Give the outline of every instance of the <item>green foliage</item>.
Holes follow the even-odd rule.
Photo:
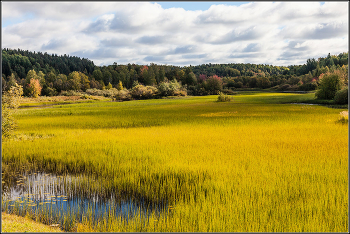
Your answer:
[[[55,71],[59,74],[63,74],[67,75],[74,71],[78,71],[83,72],[85,69],[90,75],[94,70],[95,66],[92,61],[84,58],[82,59],[78,57],[74,56],[64,55],[59,56],[57,55],[39,52],[31,52],[27,50],[14,50],[5,48],[7,49],[2,49],[3,62],[2,60],[3,73],[7,76],[11,76],[11,73],[16,73],[19,78],[25,78],[25,77],[29,70],[36,70],[36,72],[42,71],[44,74],[48,74],[51,71]]]
[[[7,83],[5,79],[3,79],[4,84],[3,82],[2,86],[3,84],[3,91],[7,91],[10,90],[11,87],[17,85],[16,79],[14,74],[12,72],[11,76],[8,77],[8,79]]]
[[[315,94],[316,98],[319,99],[326,99],[330,100],[333,99],[337,91],[341,89],[341,77],[339,73],[340,72],[328,72],[325,74],[321,74],[319,78],[320,79],[318,89]]]
[[[42,94],[46,96],[56,96],[58,93],[56,89],[49,86],[45,85],[42,90]]]
[[[342,53],[338,55],[329,55],[324,58],[308,59],[304,65],[278,66],[258,64],[210,64],[204,64],[196,66],[184,67],[169,65],[159,65],[151,63],[150,65],[138,65],[134,64],[122,65],[115,64],[107,66],[96,66],[89,60],[76,57],[51,55],[39,52],[35,53],[22,50],[2,49],[3,89],[8,90],[13,76],[24,88],[24,94],[28,96],[27,88],[30,78],[25,82],[19,81],[26,77],[29,71],[34,71],[43,89],[42,95],[55,95],[64,90],[84,91],[91,88],[104,89],[109,83],[121,90],[117,85],[122,82],[123,87],[130,90],[139,84],[147,86],[156,86],[167,80],[175,80],[184,86],[179,95],[187,95],[186,90],[191,95],[201,95],[216,94],[224,88],[229,89],[244,89],[251,88],[266,89],[274,87],[281,90],[302,91],[316,90],[317,86],[315,81],[323,73],[332,72],[338,68],[347,69],[348,53]],[[73,72],[78,72],[80,77],[71,76]],[[222,78],[221,82],[212,78],[217,77]],[[64,79],[62,75],[71,77]],[[291,86],[282,86],[287,84]]]
[[[229,102],[234,99],[230,96],[228,95],[227,95],[222,92],[219,92],[219,95],[217,101],[220,102]]]
[[[2,96],[2,139],[10,138],[17,125],[16,124],[13,114],[18,107],[20,103],[19,102],[20,99],[23,94],[23,90],[22,86],[21,86],[16,83],[9,89],[10,90],[4,92]]]
[[[347,87],[345,88],[340,90],[336,92],[334,99],[334,103],[337,104],[342,104],[340,105],[348,104],[348,98],[349,92],[348,94],[348,89]]]
[[[92,74],[95,79],[98,80],[102,80],[103,79],[103,75],[101,71],[102,70],[97,69],[95,70],[94,70]]]

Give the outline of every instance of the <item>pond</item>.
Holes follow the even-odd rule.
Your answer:
[[[71,220],[80,222],[87,217],[94,223],[107,218],[112,215],[117,216],[127,221],[135,215],[147,217],[154,211],[159,215],[166,209],[165,204],[153,204],[144,200],[122,197],[112,193],[110,196],[103,197],[96,193],[86,192],[90,190],[85,186],[85,193],[79,192],[77,185],[83,177],[69,175],[61,176],[40,172],[26,172],[26,173],[2,182],[2,211],[9,213],[16,213],[20,215],[24,215],[29,212],[35,215],[45,215],[50,218],[51,222],[57,222],[64,230],[64,223],[69,216]],[[88,184],[92,185],[95,181],[91,178]]]

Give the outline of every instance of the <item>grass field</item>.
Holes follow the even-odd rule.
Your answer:
[[[122,102],[100,102],[58,105],[47,108],[27,108],[17,110],[18,127],[16,139],[2,142],[2,159],[3,171],[21,171],[23,167],[58,173],[82,173],[96,178],[96,185],[92,187],[102,195],[116,189],[130,195],[155,201],[168,201],[167,216],[156,217],[155,213],[151,222],[143,223],[143,217],[136,217],[128,223],[117,217],[110,216],[93,225],[87,218],[83,225],[94,231],[115,231],[132,232],[139,231],[172,232],[348,232],[348,124],[337,123],[342,110],[315,105],[289,104],[311,100],[315,94],[256,93],[236,94],[231,102],[216,102],[217,96],[191,97],[172,99],[145,100]]]

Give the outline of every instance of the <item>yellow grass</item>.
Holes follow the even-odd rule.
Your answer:
[[[157,217],[154,213],[151,222],[141,226],[143,217],[136,217],[127,224],[118,217],[106,219],[94,226],[87,220],[84,224],[97,231],[199,232],[348,232],[348,130],[347,125],[337,123],[339,110],[326,107],[276,103],[270,100],[289,98],[288,94],[263,94],[259,95],[236,96],[233,102],[217,103],[216,96],[171,100],[134,101],[125,103],[103,103],[85,104],[34,110],[19,110],[19,133],[46,136],[27,140],[14,140],[3,143],[3,165],[13,162],[17,165],[35,166],[39,169],[60,173],[66,171],[98,176],[96,183],[90,185],[98,190],[100,185],[106,190],[115,188],[156,201],[166,199],[170,205],[165,216]],[[86,230],[83,225],[79,230]]]
[[[2,227],[1,232],[21,232],[19,233],[28,232],[64,232],[61,230],[57,227],[51,227],[51,226],[36,222],[28,218],[2,212],[2,224],[1,222]]]

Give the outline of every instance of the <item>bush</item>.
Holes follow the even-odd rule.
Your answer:
[[[116,100],[127,101],[132,99],[132,97],[129,91],[130,90],[124,89],[122,90],[121,90],[116,94],[114,95],[113,99]]]
[[[290,84],[283,84],[279,85],[279,86],[277,90],[281,91],[285,91],[290,89],[291,88]]]
[[[131,91],[131,96],[136,99],[149,99],[153,97],[157,94],[158,90],[156,87],[150,86],[138,85],[134,87],[133,87]]]
[[[167,82],[163,82],[159,84],[158,89],[159,95],[162,96],[186,96],[187,92],[186,91],[182,89],[181,85],[175,80],[173,81]]]
[[[85,92],[90,95],[99,96],[103,96],[103,91],[99,89],[93,88],[91,89],[87,89]]]
[[[348,104],[348,88],[344,88],[344,89],[337,91],[334,98],[334,103],[337,104]]]
[[[219,95],[217,101],[220,102],[230,102],[233,98],[230,96],[223,94],[225,93],[219,92]]]
[[[84,94],[79,98],[84,99],[93,99],[93,97],[87,94]]]
[[[83,95],[79,92],[73,90],[70,90],[66,91],[61,91],[61,95],[64,96],[79,96]]]
[[[90,95],[98,96],[111,97],[109,98],[113,97],[118,94],[118,90],[115,88],[106,89],[102,90],[97,89],[93,88],[95,89],[87,89],[85,92]]]
[[[317,84],[316,82],[312,82],[310,83],[305,83],[301,85],[300,85],[298,90],[303,91],[307,91],[316,90],[317,88]]]

